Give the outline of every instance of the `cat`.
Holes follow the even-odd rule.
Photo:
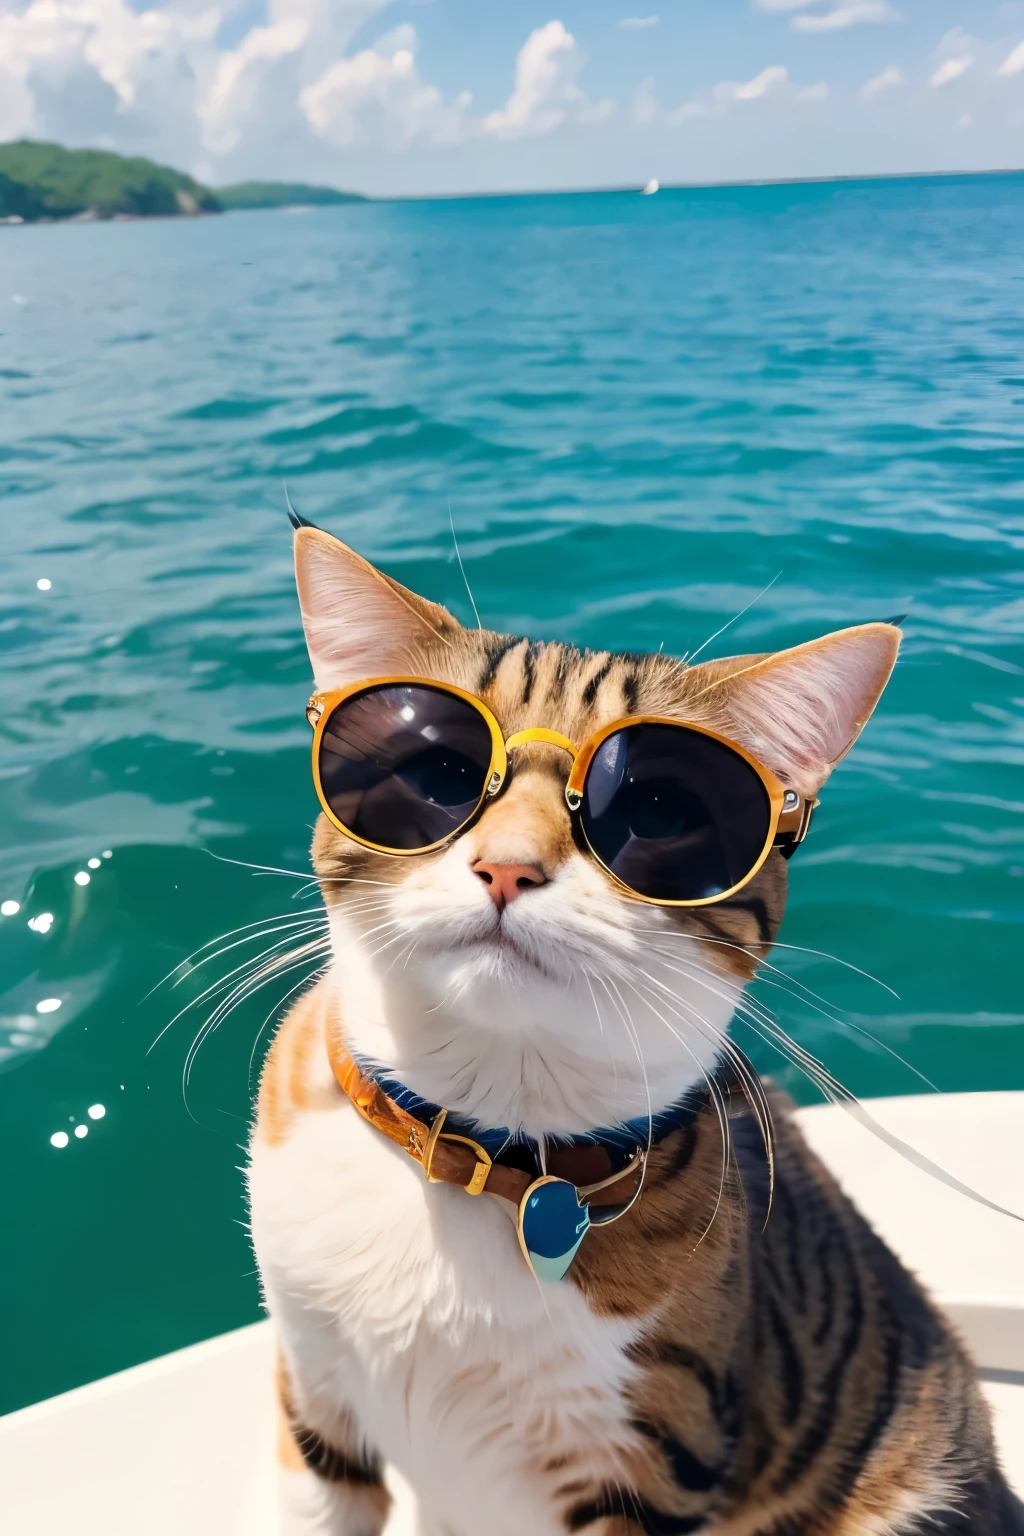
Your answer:
[[[784,915],[788,864],[777,847],[735,895],[703,906],[674,906],[634,900],[575,836],[564,791],[571,760],[556,742],[532,740],[515,750],[503,789],[465,829],[422,856],[399,858],[359,843],[321,814],[312,855],[328,914],[333,962],[283,1020],[263,1069],[249,1162],[252,1231],[266,1304],[278,1333],[282,1536],[379,1536],[388,1516],[383,1466],[395,1466],[416,1490],[424,1530],[452,1536],[683,1536],[880,1536],[1024,1533],[1024,1510],[1003,1481],[975,1371],[955,1333],[806,1147],[781,1097],[769,1097],[726,1044],[729,1021]],[[616,718],[649,715],[693,723],[735,742],[809,805],[868,719],[895,664],[899,630],[867,624],[780,653],[687,665],[664,656],[597,653],[464,627],[443,608],[408,591],[334,538],[295,517],[296,584],[318,693],[393,675],[454,685],[486,703],[504,735],[538,726],[576,744]],[[442,1106],[465,1127],[518,1129],[509,1181],[555,1166],[567,1139],[666,1112],[670,1129],[652,1137],[638,1199],[614,1224],[588,1232],[562,1279],[538,1280],[518,1240],[514,1204],[427,1179],[402,1136],[424,1153],[422,1105]],[[483,1166],[475,1152],[448,1140],[470,1172]]]

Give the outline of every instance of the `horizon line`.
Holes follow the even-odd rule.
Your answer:
[[[658,182],[658,192],[781,186],[815,185],[865,181],[1011,176],[1024,174],[1024,166],[956,169],[840,173],[808,176],[755,177],[700,181]],[[376,194],[370,193],[355,194],[368,201],[379,202],[432,201],[483,198],[612,194],[642,195],[643,187],[633,182],[624,184],[446,192]],[[216,192],[217,188],[211,185],[210,190]],[[330,188],[336,192],[346,189]]]

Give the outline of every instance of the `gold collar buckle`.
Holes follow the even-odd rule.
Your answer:
[[[462,1186],[468,1194],[475,1196],[483,1194],[492,1165],[492,1159],[485,1149],[470,1138],[452,1133],[442,1133],[442,1127],[448,1111],[442,1109],[432,1123],[423,1154],[422,1165],[428,1181],[433,1183],[444,1182],[434,1177],[431,1170],[436,1147],[439,1140],[464,1144],[471,1148],[477,1159],[476,1165],[468,1182]]]

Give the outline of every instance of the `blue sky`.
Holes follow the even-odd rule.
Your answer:
[[[149,6],[124,0],[0,0],[0,140],[27,135],[113,148],[174,163],[216,184],[254,175],[318,180],[373,193],[416,194],[754,178],[1024,166],[1024,0],[683,0],[637,9],[603,0],[555,0],[542,4],[431,0],[176,0]]]

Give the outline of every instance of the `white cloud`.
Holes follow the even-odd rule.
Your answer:
[[[897,65],[889,65],[878,74],[867,80],[860,90],[859,94],[861,101],[868,102],[874,99],[879,95],[902,84],[904,80],[903,73]]]
[[[445,104],[441,91],[420,77],[411,46],[394,46],[400,42],[416,44],[415,35],[409,27],[398,29],[373,47],[333,62],[318,79],[301,89],[298,102],[312,132],[342,150],[368,145],[393,151],[407,149],[416,143],[439,144],[458,142],[473,126],[462,110]]]
[[[658,15],[650,15],[645,17],[628,17],[619,21],[618,25],[621,30],[635,30],[646,29],[656,26],[659,21]]]
[[[373,43],[373,51],[390,57],[402,49],[415,55],[419,47],[419,39],[415,28],[410,22],[403,22],[386,32]]]
[[[999,66],[997,73],[1001,76],[1012,76],[1024,71],[1024,42],[1020,42],[1010,53]]]
[[[135,10],[140,0],[0,0],[0,139],[28,136],[101,145],[178,164],[215,183],[250,175],[330,175],[337,151],[403,152],[414,146],[447,145],[485,136],[512,140],[545,134],[565,123],[595,124],[615,113],[614,101],[591,99],[578,82],[585,55],[560,20],[531,32],[517,57],[514,88],[504,107],[486,117],[472,116],[470,91],[449,99],[419,71],[417,31],[406,21],[355,52],[349,50],[359,30],[393,0],[263,0],[265,13],[226,47],[218,40],[224,22],[241,14],[244,0],[159,0],[147,10]]]
[[[358,30],[388,0],[267,0],[267,25],[252,27],[232,50],[218,51],[212,88],[200,94],[196,112],[202,129],[202,145],[211,165],[238,151],[249,165],[261,158],[272,162],[283,143],[309,142],[309,119],[300,106],[301,91],[321,76],[327,63],[341,57]]]
[[[502,139],[515,139],[547,134],[571,119],[593,123],[609,116],[616,109],[610,100],[592,102],[576,82],[585,58],[575,39],[560,20],[553,20],[532,32],[517,55],[514,88],[504,107],[487,115],[483,122],[483,131]]]
[[[198,115],[203,127],[203,148],[215,155],[224,155],[235,149],[241,141],[249,119],[268,110],[268,97],[282,72],[282,65],[300,52],[308,37],[306,24],[298,19],[289,19],[273,25],[252,27],[235,50],[223,53],[219,59],[211,88],[198,105]]]
[[[747,104],[771,101],[783,104],[820,102],[828,98],[829,88],[824,80],[801,88],[791,81],[788,69],[780,65],[771,65],[746,82],[721,81],[712,89],[677,107],[665,115],[665,122],[676,125],[694,118],[720,115],[735,110],[750,110]]]
[[[139,11],[127,0],[0,0],[0,134],[6,137],[21,133],[77,144],[98,144],[187,166],[210,176],[216,173],[216,162],[242,150],[249,174],[272,158],[282,142],[309,135],[297,102],[300,89],[323,70],[325,62],[342,55],[357,29],[388,0],[267,0],[265,21],[253,26],[229,49],[219,44],[218,33],[237,0],[173,0]]]
[[[957,121],[956,127],[962,131],[969,127],[972,121],[972,115],[969,113],[964,113]]]
[[[941,63],[930,78],[929,84],[934,88],[940,88],[959,78],[969,70],[974,62],[974,55],[966,54],[956,57],[949,58]]]
[[[753,0],[756,9],[770,13],[784,13],[804,8],[816,0]]]
[[[723,82],[715,87],[715,95],[721,100],[750,101],[755,100],[782,89],[788,84],[789,79],[788,70],[782,66],[769,66],[749,81],[742,83]]]
[[[895,20],[899,13],[885,0],[848,0],[847,4],[842,4],[831,10],[820,14],[800,14],[793,17],[791,23],[793,29],[810,32],[824,32],[844,30],[855,25],[880,23]]]
[[[137,13],[123,0],[32,0],[29,4],[0,12],[0,127],[4,135],[45,134],[78,142],[119,134],[134,143],[158,137],[168,123],[189,149],[196,140],[194,103],[208,70],[221,13],[211,7],[190,12],[158,9]]]
[[[670,126],[677,126],[689,119],[708,115],[710,108],[706,102],[696,99],[680,105],[666,113],[665,120]]]
[[[647,76],[638,83],[633,96],[630,111],[630,116],[634,122],[641,125],[651,123],[659,117],[661,108],[655,90],[655,81],[653,76]]]

